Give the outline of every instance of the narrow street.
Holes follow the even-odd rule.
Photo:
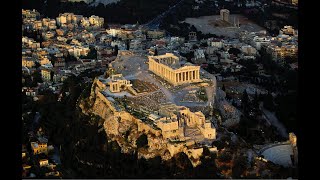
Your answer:
[[[282,137],[287,138],[288,138],[288,133],[284,125],[279,121],[275,115],[275,113],[269,111],[263,107],[263,103],[260,103],[259,107],[262,111],[266,118],[266,122],[267,121],[271,124],[276,127],[278,131],[281,135]]]

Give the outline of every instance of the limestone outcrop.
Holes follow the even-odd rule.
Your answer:
[[[143,120],[137,118],[128,112],[117,106],[115,100],[109,97],[106,97],[101,91],[105,87],[99,80],[95,79],[93,83],[89,97],[80,101],[79,106],[84,114],[92,114],[100,116],[104,121],[103,126],[108,138],[113,141],[117,141],[117,142],[121,148],[122,153],[131,153],[138,152],[138,157],[147,159],[159,156],[164,160],[168,160],[176,154],[180,152],[186,153],[194,166],[200,165],[200,157],[203,151],[203,147],[193,147],[195,143],[188,143],[184,141],[176,142],[172,142],[163,136],[161,129],[155,128],[153,124],[147,123]],[[143,134],[146,134],[148,142],[147,146],[138,149],[136,143],[137,139]]]

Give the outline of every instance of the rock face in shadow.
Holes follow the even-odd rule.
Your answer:
[[[93,114],[99,116],[104,121],[103,128],[105,132],[111,141],[116,141],[120,147],[122,153],[132,153],[137,152],[138,158],[143,158],[148,159],[160,156],[162,160],[167,160],[171,158],[177,153],[184,152],[191,161],[191,162],[194,167],[200,164],[199,160],[203,150],[203,148],[199,148],[193,149],[183,142],[173,143],[168,143],[169,140],[163,137],[161,130],[155,128],[151,125],[137,118],[128,112],[123,108],[119,107],[117,103],[113,98],[107,97],[102,92],[106,86],[97,79],[95,79],[92,85],[90,96],[80,101],[79,106],[84,114]],[[137,147],[136,141],[143,134],[147,137],[148,145],[143,148]],[[166,153],[168,149],[169,153]]]

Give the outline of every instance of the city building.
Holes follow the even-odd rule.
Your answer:
[[[150,56],[148,57],[149,61],[149,70],[166,80],[170,83],[175,86],[187,83],[201,82],[200,75],[200,66],[196,66],[190,63],[181,64],[179,58],[171,53],[167,53],[164,55],[154,56]]]
[[[214,47],[218,48],[222,48],[223,46],[223,44],[221,40],[219,39],[213,38],[209,38],[207,42],[208,42],[208,45]]]
[[[97,16],[93,15],[89,17],[89,22],[91,26],[98,27],[103,27],[104,23],[104,18]]]
[[[276,37],[272,37],[270,41],[270,44],[266,47],[268,52],[272,55],[273,59],[277,61],[282,61],[287,57],[297,57],[298,53],[298,42],[297,31],[295,30],[290,26],[283,26],[285,27],[280,30],[280,34]]]
[[[56,20],[55,19],[43,18],[42,21],[43,27],[44,27],[48,30],[55,30],[57,28],[56,24]]]
[[[48,159],[40,159],[39,162],[40,167],[45,167],[49,165]]]
[[[117,37],[123,39],[121,40],[132,39],[134,38],[134,33],[135,31],[131,29],[123,29],[119,27],[110,27],[110,29],[106,30],[106,32],[114,37]]]
[[[143,50],[144,48],[144,44],[142,40],[138,39],[134,39],[130,41],[130,46],[129,44],[130,49],[128,50]]]
[[[291,35],[292,36],[296,34],[295,29],[291,26],[285,26],[280,30],[279,31],[279,35],[284,35],[282,34],[287,35]]]
[[[241,46],[241,51],[246,55],[256,55],[257,54],[257,50],[253,47],[249,45],[244,45],[246,46]]]
[[[129,80],[126,80],[123,76],[122,74],[114,74],[116,75],[111,75],[111,77],[109,77],[106,81],[109,86],[110,92],[114,93],[121,92],[123,90],[127,89],[127,88],[132,86],[132,85]]]
[[[161,30],[162,31],[158,30],[150,30],[148,31],[147,32],[147,38],[152,39],[159,39],[164,37],[165,35],[165,31]]]
[[[298,0],[278,0],[274,2],[280,1],[279,2],[287,4],[289,4],[297,6],[298,4]]]
[[[229,17],[230,11],[227,9],[221,9],[220,12],[220,19],[223,21],[229,22]]]
[[[253,39],[253,45],[257,50],[261,50],[262,45],[263,46],[267,46],[270,45],[270,39],[266,37],[261,37],[255,36]]]
[[[40,17],[40,13],[35,10],[36,9],[30,10],[26,10],[22,9],[22,18],[35,19],[35,20],[39,18]]]
[[[22,66],[24,66],[28,68],[31,68],[35,66],[35,59],[31,57],[22,57]]]
[[[75,46],[69,49],[68,50],[69,54],[73,56],[78,58],[79,57],[82,55],[82,56],[86,56],[89,52],[90,51],[89,47]]]
[[[43,31],[42,36],[45,40],[53,39],[55,35],[55,31],[46,31],[48,32],[44,32]]]
[[[42,57],[39,59],[40,63],[40,65],[51,64],[51,61],[47,58],[49,57],[45,56],[43,57]]]
[[[42,68],[41,71],[41,76],[43,80],[44,81],[48,81],[46,82],[51,81],[51,70],[50,70],[46,68]]]
[[[294,5],[298,5],[298,0],[291,0],[291,3]]]
[[[47,143],[41,143],[35,142],[31,142],[31,148],[33,152],[33,154],[36,154],[34,155],[43,153],[47,154]]]
[[[32,49],[36,49],[40,48],[40,43],[35,41],[36,40],[30,39],[32,38],[24,37],[23,35],[22,40],[22,45],[23,45],[27,47]]]
[[[88,4],[93,2],[93,0],[66,0],[69,2],[84,2]]]
[[[203,49],[196,49],[194,52],[194,59],[192,59],[193,61],[193,63],[200,64],[205,63],[206,61],[205,54]]]
[[[62,68],[66,66],[65,60],[61,58],[58,58],[54,63],[54,67],[62,67]]]
[[[197,36],[196,32],[189,32],[189,41],[197,41]]]
[[[148,116],[149,119],[153,121],[156,126],[161,129],[164,138],[168,138],[172,140],[177,140],[175,141],[190,139],[188,138],[188,133],[185,132],[187,127],[193,129],[197,129],[202,134],[204,138],[211,139],[216,139],[216,130],[211,124],[210,120],[206,120],[205,116],[201,111],[195,112],[191,112],[190,109],[184,106],[178,106],[174,104],[164,104],[159,110],[158,114],[153,113]]]
[[[61,13],[63,14],[59,14],[59,15],[56,19],[56,21],[57,25],[61,27],[65,27],[69,24],[78,24],[83,17],[82,15],[76,15],[72,13]]]
[[[35,30],[42,30],[43,24],[42,26],[42,21],[38,20],[39,21],[34,21],[32,25],[32,29]]]
[[[35,97],[38,93],[38,89],[36,88],[23,88],[22,91],[23,92],[28,96]]]

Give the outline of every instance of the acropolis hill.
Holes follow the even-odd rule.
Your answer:
[[[138,156],[148,159],[157,156],[161,156],[163,160],[168,160],[176,154],[180,152],[186,153],[195,167],[200,163],[199,158],[203,151],[204,146],[208,147],[210,151],[216,151],[216,147],[212,147],[212,143],[216,138],[216,129],[212,122],[212,107],[214,103],[216,80],[214,76],[206,72],[199,67],[186,62],[182,59],[172,54],[145,57],[140,55],[133,54],[129,51],[120,51],[118,57],[109,66],[104,75],[95,78],[91,88],[91,94],[89,98],[79,103],[83,112],[96,114],[104,119],[104,128],[107,134],[112,140],[116,140],[124,153],[132,153],[137,150],[136,140],[143,134],[146,134],[148,138],[148,148],[140,148],[138,152]],[[162,62],[156,66],[155,61]],[[176,68],[172,68],[173,63]]]

